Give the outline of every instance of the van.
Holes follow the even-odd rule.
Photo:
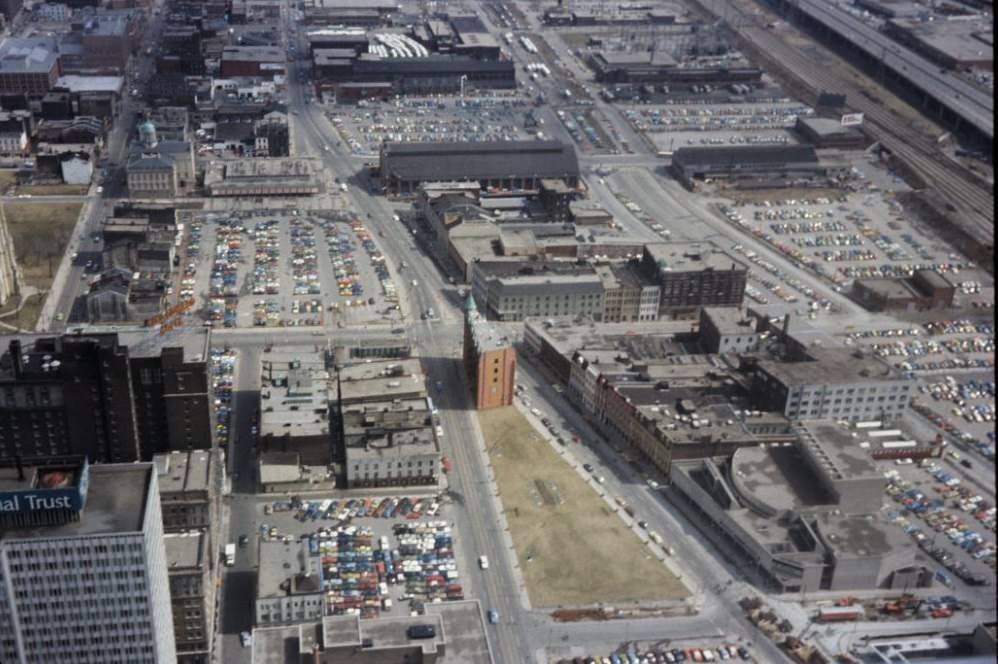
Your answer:
[[[434,638],[436,634],[434,625],[419,624],[417,625],[413,625],[407,628],[406,634],[409,639],[423,639]]]

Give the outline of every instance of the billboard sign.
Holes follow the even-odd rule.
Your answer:
[[[864,117],[864,113],[852,113],[848,114],[844,114],[841,118],[841,126],[845,127],[850,126],[858,126],[863,124]]]
[[[89,481],[89,465],[84,463],[81,467],[67,470],[47,469],[41,471],[37,487],[16,491],[0,492],[0,515],[8,515],[57,510],[66,510],[81,511],[85,503]]]

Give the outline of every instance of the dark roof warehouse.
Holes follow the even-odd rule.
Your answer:
[[[498,142],[387,143],[381,147],[380,162],[382,179],[393,191],[412,190],[420,183],[435,181],[478,181],[486,185],[491,181],[500,181],[512,189],[514,180],[523,180],[519,188],[535,188],[543,178],[557,178],[566,180],[572,187],[576,184],[579,176],[579,165],[573,146],[556,141],[502,141]]]

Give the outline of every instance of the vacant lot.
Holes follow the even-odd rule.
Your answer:
[[[50,287],[56,270],[65,251],[82,207],[80,203],[18,202],[3,204],[9,231],[14,243],[16,257],[27,284],[46,292]],[[21,327],[32,327],[40,307],[42,297],[35,302],[29,304],[19,317]]]
[[[566,461],[559,456],[514,407],[481,412],[479,417],[510,528],[532,604],[538,607],[587,605],[628,601],[661,601],[682,598],[688,594],[685,588],[609,508]]]

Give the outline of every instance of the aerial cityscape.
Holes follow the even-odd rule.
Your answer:
[[[771,664],[983,664],[996,662],[993,3],[980,0],[0,0],[0,664],[651,664],[732,660]]]

